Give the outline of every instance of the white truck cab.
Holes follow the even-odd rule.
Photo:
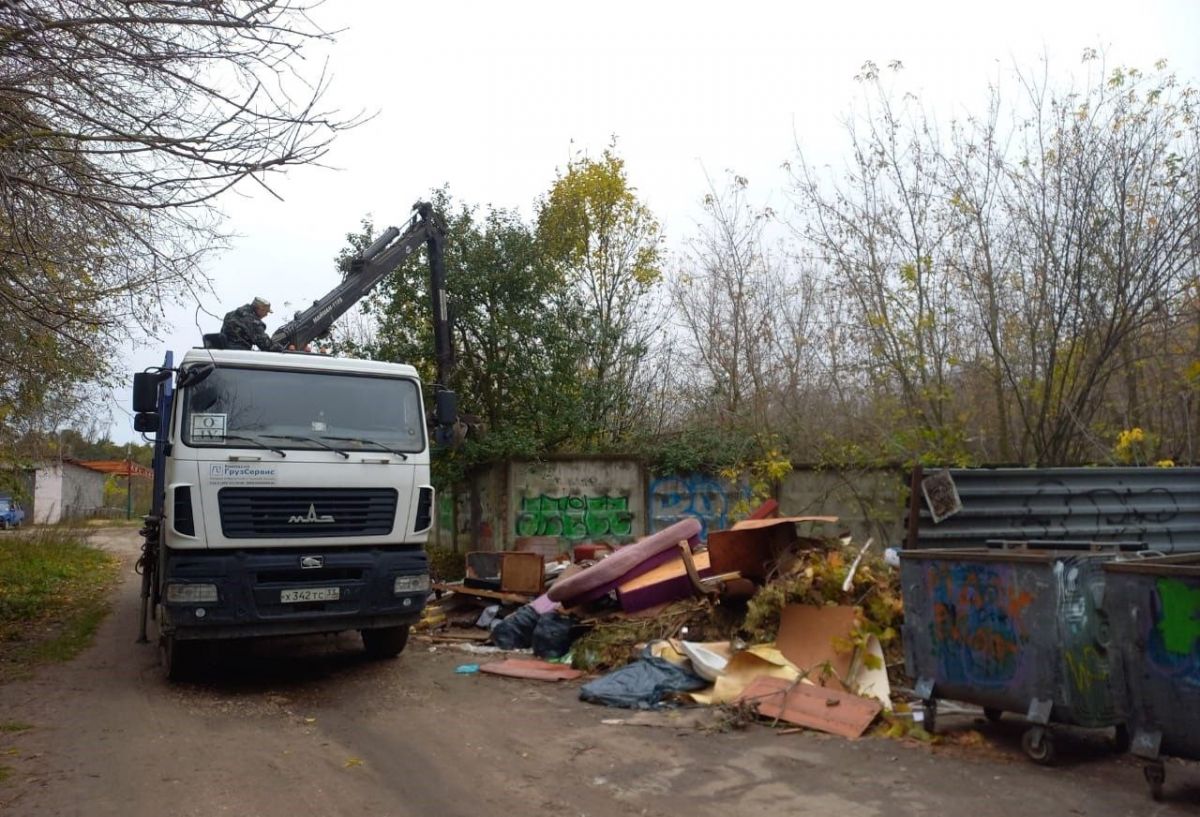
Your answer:
[[[360,630],[367,651],[384,658],[403,650],[410,625],[420,616],[430,586],[424,544],[432,523],[434,492],[429,480],[430,451],[420,380],[412,366],[319,355],[193,348],[174,369],[177,379],[158,377],[159,430],[155,457],[156,492],[161,492],[161,514],[148,520],[147,543],[156,538],[150,597],[158,620],[164,665],[172,678],[185,671],[189,642],[251,636]]]

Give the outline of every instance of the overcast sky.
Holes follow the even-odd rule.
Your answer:
[[[1200,0],[951,2],[936,0],[834,2],[603,2],[447,2],[419,4],[381,0],[328,0],[318,17],[327,29],[345,29],[327,51],[334,84],[326,102],[343,110],[378,112],[371,122],[338,138],[324,168],[298,168],[274,183],[283,201],[261,194],[228,197],[221,204],[238,239],[208,264],[214,292],[201,306],[217,316],[260,295],[275,303],[269,333],[291,311],[316,299],[338,281],[331,260],[363,216],[371,214],[378,227],[405,222],[413,202],[445,183],[459,200],[519,208],[527,215],[575,148],[597,156],[615,133],[631,181],[665,228],[672,248],[693,227],[706,178],[730,168],[749,179],[756,199],[781,204],[786,177],[780,167],[801,143],[810,162],[840,163],[847,142],[841,123],[861,97],[853,78],[864,61],[904,63],[901,82],[942,118],[982,109],[989,83],[1015,65],[1033,66],[1045,55],[1060,74],[1078,71],[1084,47],[1106,49],[1108,62],[1149,67],[1161,57],[1185,80],[1200,79]],[[180,353],[221,322],[201,312],[198,330],[194,306],[167,311],[171,332],[123,353],[129,373],[160,362],[166,348]],[[114,393],[111,436],[120,442],[133,439],[127,389]]]

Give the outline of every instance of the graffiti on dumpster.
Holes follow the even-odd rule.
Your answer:
[[[1176,579],[1160,578],[1156,583],[1153,599],[1153,620],[1147,643],[1147,662],[1158,672],[1188,685],[1200,687],[1200,586]]]
[[[1073,690],[1071,698],[1077,717],[1098,721],[1112,718],[1112,705],[1108,687],[1110,668],[1106,650],[1099,643],[1100,631],[1107,628],[1094,602],[1103,586],[1103,575],[1099,570],[1086,570],[1079,561],[1064,559],[1054,564],[1053,573],[1057,589],[1058,618],[1063,629],[1061,639],[1064,646],[1063,658],[1067,678]]]
[[[725,483],[718,479],[700,474],[673,476],[654,480],[649,486],[649,519],[651,532],[660,530],[688,517],[695,517],[701,524],[700,539],[706,541],[708,530],[722,530],[729,527],[729,511],[734,501]]]
[[[574,541],[611,537],[627,537],[632,535],[632,514],[629,509],[629,496],[588,496],[573,494],[564,496],[523,497],[516,518],[516,536],[556,536]]]
[[[933,593],[932,637],[938,663],[939,676],[946,681],[987,689],[1002,689],[1017,681],[1024,668],[1029,638],[1025,617],[1026,610],[1033,601],[1032,595],[1018,586],[1011,566],[979,563],[935,563],[928,564],[926,580]]]

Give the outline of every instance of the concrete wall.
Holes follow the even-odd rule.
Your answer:
[[[441,494],[436,531],[430,542],[459,550],[513,549],[521,539],[555,540],[562,550],[582,542],[628,542],[690,516],[701,520],[704,539],[709,531],[727,528],[735,521],[734,506],[745,494],[744,488],[706,474],[653,475],[635,458],[577,457],[502,463],[479,468],[448,496]],[[839,529],[849,529],[859,542],[872,535],[885,545],[897,545],[903,541],[906,480],[902,473],[889,471],[837,472],[798,467],[785,480],[778,493],[782,512],[789,515],[835,515],[841,518]]]
[[[507,518],[502,520],[504,547],[511,547],[516,539],[527,537],[557,537],[562,543],[601,542],[626,543],[645,535],[647,528],[643,467],[635,459],[577,459],[571,460],[532,462],[514,462],[509,465]]]
[[[727,529],[732,523],[731,514],[737,501],[744,497],[748,498],[748,491],[720,477],[697,473],[681,475],[651,476],[648,482],[647,493],[649,508],[649,532],[658,531],[687,517],[697,517],[702,525],[701,538],[706,540],[708,531]]]
[[[906,517],[907,475],[897,470],[860,470],[844,471],[797,466],[783,481],[778,496],[781,512],[788,515],[826,515],[839,517],[839,527],[850,531],[856,541],[864,542],[869,536],[884,547],[903,545],[906,531]]]
[[[54,524],[61,520],[63,503],[62,499],[63,489],[62,466],[56,464],[39,467],[35,473],[33,499],[34,512],[33,521],[37,524]]]
[[[85,518],[104,506],[105,474],[70,463],[53,463],[36,468],[33,495],[33,521],[38,524],[54,524],[64,520]]]
[[[89,517],[104,506],[104,488],[108,475],[66,462],[63,466],[62,513],[64,519],[79,519]]]

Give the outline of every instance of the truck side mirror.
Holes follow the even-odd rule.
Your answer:
[[[133,389],[133,410],[138,413],[149,412],[156,412],[158,407],[158,387],[161,379],[157,373],[144,372],[134,374]]]
[[[457,409],[457,398],[455,392],[448,390],[443,390],[436,393],[436,420],[439,425],[444,426],[450,426],[455,424],[458,420]]]
[[[134,415],[134,428],[136,432],[147,434],[158,433],[160,425],[160,415],[156,412],[140,412]]]

